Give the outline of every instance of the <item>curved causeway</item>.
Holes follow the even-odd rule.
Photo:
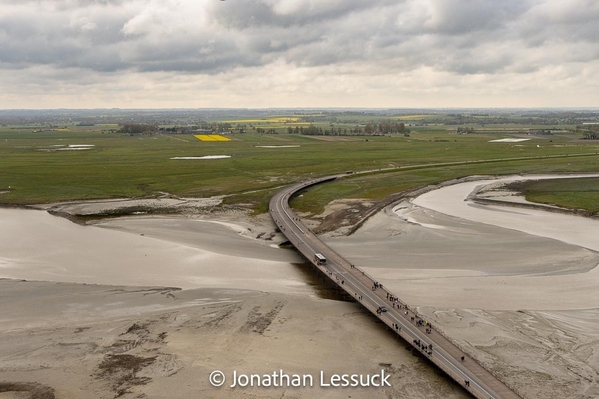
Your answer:
[[[465,358],[463,352],[436,329],[428,324],[394,294],[388,291],[360,268],[356,267],[324,243],[302,223],[299,217],[289,206],[289,199],[299,191],[311,186],[336,179],[345,175],[335,175],[299,183],[288,187],[277,193],[271,198],[269,206],[271,215],[276,225],[301,254],[349,295],[353,297],[403,339],[417,349],[432,362],[467,390],[475,397],[483,399],[509,399],[521,397],[471,358]]]

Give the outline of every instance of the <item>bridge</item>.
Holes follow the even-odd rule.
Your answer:
[[[272,196],[269,204],[271,217],[280,230],[302,255],[350,296],[360,303],[399,336],[421,353],[474,396],[481,399],[521,399],[521,397],[481,365],[466,355],[437,329],[420,316],[397,296],[381,285],[373,278],[329,247],[304,225],[298,216],[289,206],[289,199],[296,193],[310,186],[334,180],[344,175],[335,175],[298,183],[288,187]],[[316,254],[323,255],[316,258]]]

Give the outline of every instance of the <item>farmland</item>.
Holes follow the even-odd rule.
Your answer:
[[[209,142],[218,141],[226,141],[231,141],[232,140],[228,138],[220,135],[194,135],[194,137],[195,137],[201,141],[211,141]]]
[[[260,134],[249,128],[245,134],[233,131],[225,137],[231,141],[202,141],[190,134],[170,134],[128,135],[121,133],[108,121],[88,126],[54,123],[55,128],[43,128],[38,124],[6,124],[0,128],[0,202],[6,204],[29,204],[103,198],[155,196],[163,192],[184,197],[203,197],[226,195],[225,204],[249,206],[257,212],[263,212],[271,194],[281,186],[304,178],[353,170],[380,170],[373,174],[349,176],[345,179],[315,188],[296,200],[294,206],[317,213],[328,201],[337,198],[368,198],[378,200],[398,191],[451,178],[475,174],[541,173],[554,172],[597,172],[599,142],[580,139],[580,135],[560,125],[560,132],[545,136],[530,136],[523,133],[537,125],[510,123],[477,127],[473,134],[455,134],[455,125],[435,124],[410,127],[410,134],[391,134],[303,135],[286,133],[286,126],[307,123],[326,127],[332,124],[327,121],[306,122],[306,119],[336,118],[333,126],[361,126],[390,118],[365,115],[290,115],[207,118],[187,123],[198,125],[202,123],[270,125],[280,129],[271,134]],[[452,120],[449,116],[420,113],[396,117],[405,120],[428,118]],[[488,143],[493,139],[507,137],[530,138],[520,143]],[[182,121],[165,121],[164,126],[173,126]],[[411,165],[420,165],[416,168],[387,170]],[[68,147],[82,151],[57,151]],[[180,160],[184,158],[216,158]],[[508,158],[512,160],[488,162]],[[452,165],[434,166],[440,163]]]

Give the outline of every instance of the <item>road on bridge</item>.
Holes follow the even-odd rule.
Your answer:
[[[346,175],[336,175],[303,182],[290,186],[275,194],[270,201],[270,214],[276,224],[292,245],[335,283],[383,322],[397,334],[420,352],[477,398],[509,399],[522,398],[479,364],[467,356],[438,330],[417,314],[394,294],[389,291],[361,269],[352,264],[324,243],[302,223],[299,217],[289,206],[289,198],[299,191],[313,185],[333,180]],[[317,253],[326,257],[326,264],[318,264],[314,258]]]

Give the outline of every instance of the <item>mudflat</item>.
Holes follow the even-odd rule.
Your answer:
[[[181,217],[141,217],[110,220],[87,227],[39,211],[0,208],[1,260],[0,300],[3,309],[0,318],[0,398],[192,398],[301,397],[336,398],[347,391],[354,398],[420,397],[467,398],[465,391],[429,366],[428,362],[380,326],[356,303],[321,299],[297,266],[298,258],[294,252],[276,247],[284,238],[276,234],[270,220],[257,218],[253,224],[240,213],[216,220]],[[327,374],[390,375],[390,387],[347,388],[317,387],[213,387],[209,382],[210,373],[218,369],[230,379],[234,372],[260,375],[281,372],[314,375],[315,381],[321,371]]]
[[[0,289],[3,313],[0,322],[0,397],[5,398],[189,398],[305,397],[338,398],[341,391],[350,393],[353,398],[376,398],[399,397],[408,393],[409,397],[462,398],[468,397],[459,387],[431,368],[428,362],[374,322],[373,318],[355,303],[320,299],[312,296],[229,289],[198,289],[184,290],[160,287],[133,287],[5,280],[0,280]],[[289,374],[314,375],[314,387],[230,387],[233,372],[251,374],[270,374],[282,371]],[[316,379],[321,371],[327,374],[380,374],[382,370],[389,375],[391,387],[345,388],[319,387]],[[222,388],[212,387],[208,377],[215,370],[223,371],[229,380]]]
[[[436,190],[415,199],[390,206],[370,219],[353,235],[348,237],[330,236],[325,241],[357,265],[362,267],[405,301],[418,309],[426,319],[438,327],[467,353],[494,372],[525,397],[568,398],[598,397],[599,345],[599,298],[596,288],[599,284],[599,257],[596,250],[599,246],[599,221],[583,217],[508,206],[482,205],[466,200],[471,194],[496,180],[469,182]]]
[[[355,398],[400,397],[465,397],[465,391],[442,376],[379,325],[356,304],[320,298],[296,264],[301,261],[294,252],[277,247],[284,239],[266,216],[256,218],[233,212],[226,215],[115,218],[84,227],[39,211],[0,208],[0,277],[0,300],[3,308],[0,318],[0,398],[175,397],[339,397],[340,390],[328,388],[212,387],[207,378],[213,370],[222,370],[229,378],[233,372],[263,374],[281,370],[299,374],[389,372],[393,386],[389,388],[363,388],[340,391]],[[348,259],[368,271],[457,343],[469,357],[481,362],[526,398],[598,397],[599,343],[598,254],[592,245],[547,236],[548,227],[529,232],[424,207],[417,201],[397,203],[370,218],[354,235],[324,234],[323,239]],[[488,210],[497,220],[531,217],[528,209],[490,206]],[[456,196],[455,208],[470,207],[463,199],[482,183],[476,183]],[[441,192],[443,205],[451,207],[448,195]]]

